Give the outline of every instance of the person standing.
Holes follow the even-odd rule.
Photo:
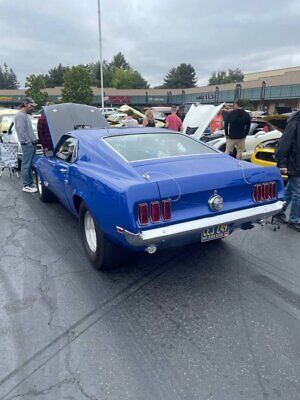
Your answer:
[[[138,122],[134,117],[134,113],[133,111],[129,109],[127,112],[127,118],[126,116],[123,120],[124,125],[127,127],[138,127]]]
[[[280,221],[286,223],[286,219],[285,212],[288,206],[291,205],[291,209],[288,222],[288,226],[296,231],[300,232],[300,113],[299,111],[289,118],[285,129],[283,135],[275,152],[275,156],[278,166],[283,174],[288,174],[288,180],[285,197],[286,204],[282,213],[276,216]]]
[[[143,127],[155,127],[155,122],[154,115],[152,111],[153,110],[148,109],[145,114],[145,118],[144,118],[142,123]]]
[[[243,108],[243,103],[241,100],[237,100],[234,104],[233,111],[230,112],[225,120],[224,126],[226,139],[226,154],[233,154],[235,149],[237,150],[236,159],[242,159],[242,154],[245,149],[245,139],[249,132],[251,124],[251,119],[249,114]]]
[[[50,132],[45,113],[43,110],[42,113],[38,120],[37,127],[39,142],[42,146],[44,152],[53,150],[53,145],[51,136]]]
[[[181,120],[183,122],[186,115],[185,113],[185,109],[184,105],[180,105],[178,108],[176,115],[177,113],[177,115]]]
[[[33,193],[37,192],[37,188],[33,183],[32,168],[32,164],[33,160],[36,150],[37,138],[35,134],[31,123],[31,119],[30,115],[33,113],[34,109],[37,105],[32,99],[28,97],[23,99],[20,110],[15,117],[15,128],[17,133],[18,139],[21,145],[22,149],[22,154],[21,173],[23,181],[23,192]]]
[[[223,128],[224,122],[223,118],[222,113],[220,110],[216,117],[214,117],[211,121],[210,125],[210,129],[211,133],[213,133],[219,130],[222,130]]]
[[[181,131],[182,129],[182,123],[181,119],[177,116],[176,111],[176,106],[172,106],[171,109],[171,114],[167,116],[166,121],[165,128],[175,131]]]

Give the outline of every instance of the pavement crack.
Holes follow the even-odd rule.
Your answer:
[[[37,396],[49,394],[51,392],[55,389],[61,388],[63,386],[69,384],[75,384],[74,379],[75,378],[71,377],[65,379],[50,386],[44,389],[36,389],[34,388],[25,393],[20,393],[15,395],[11,397],[6,397],[6,400],[12,400],[24,398],[28,396],[30,400],[34,397],[38,397]]]
[[[45,346],[43,347],[24,362],[0,380],[0,386],[5,394],[4,398],[14,391],[18,387],[32,376],[62,351],[67,348],[70,344],[81,336],[92,327],[103,319],[107,314],[141,290],[150,283],[174,267],[173,261],[186,258],[184,254],[180,256],[175,254],[167,260],[165,260],[157,264],[148,272],[141,277],[135,280],[117,293],[81,318],[64,331]]]
[[[253,344],[252,343],[249,330],[246,319],[245,311],[243,305],[243,299],[241,291],[240,269],[241,268],[238,268],[237,275],[237,284],[239,300],[239,305],[242,321],[244,328],[248,345],[249,351],[253,364],[254,372],[257,379],[258,384],[261,390],[263,400],[267,400],[269,399],[269,395],[266,390],[263,383],[262,377],[260,373],[259,368],[254,352]]]

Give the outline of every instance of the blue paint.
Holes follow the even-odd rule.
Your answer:
[[[62,204],[78,217],[75,196],[83,200],[92,213],[96,222],[106,236],[114,242],[126,247],[130,247],[123,235],[116,232],[116,225],[133,232],[138,232],[141,228],[137,221],[137,205],[142,202],[150,203],[155,200],[172,199],[172,221],[146,225],[144,230],[205,217],[217,214],[208,207],[208,200],[216,190],[224,198],[224,208],[218,213],[226,213],[256,206],[252,196],[254,184],[262,182],[276,181],[278,186],[278,199],[283,199],[284,193],[284,187],[278,168],[265,168],[245,162],[240,162],[227,155],[219,153],[177,157],[128,163],[105,143],[103,137],[113,135],[125,135],[140,133],[162,132],[162,129],[150,128],[105,129],[77,130],[69,132],[66,136],[78,139],[78,156],[76,161],[71,164],[63,161],[54,156],[50,157],[42,156],[35,159],[35,167],[43,180],[48,183],[48,189],[54,193]],[[144,173],[149,175],[148,181],[143,177]],[[65,172],[60,171],[65,168]],[[191,241],[196,238],[191,237]]]

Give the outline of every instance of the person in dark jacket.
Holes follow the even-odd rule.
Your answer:
[[[288,174],[289,177],[285,196],[286,205],[284,211],[291,203],[291,209],[288,224],[289,227],[299,232],[300,232],[300,113],[299,111],[291,117],[290,117],[281,139],[275,153],[277,164],[283,174]],[[284,212],[278,215],[278,219],[282,222],[287,222],[285,218],[285,214]]]
[[[53,145],[52,140],[47,121],[44,110],[38,120],[37,129],[38,134],[39,142],[42,146],[44,151],[45,152],[49,150],[53,150]]]
[[[229,112],[225,121],[224,125],[226,140],[226,154],[233,154],[235,149],[237,150],[236,158],[241,160],[242,154],[245,149],[245,139],[249,132],[251,124],[251,119],[249,114],[243,108],[243,104],[241,100],[237,100],[234,104],[234,108],[233,111]]]

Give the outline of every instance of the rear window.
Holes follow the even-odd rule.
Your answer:
[[[129,162],[152,159],[168,158],[168,157],[193,155],[215,153],[216,151],[197,141],[182,134],[165,132],[163,133],[146,133],[116,136],[106,137],[104,140],[118,153]]]

